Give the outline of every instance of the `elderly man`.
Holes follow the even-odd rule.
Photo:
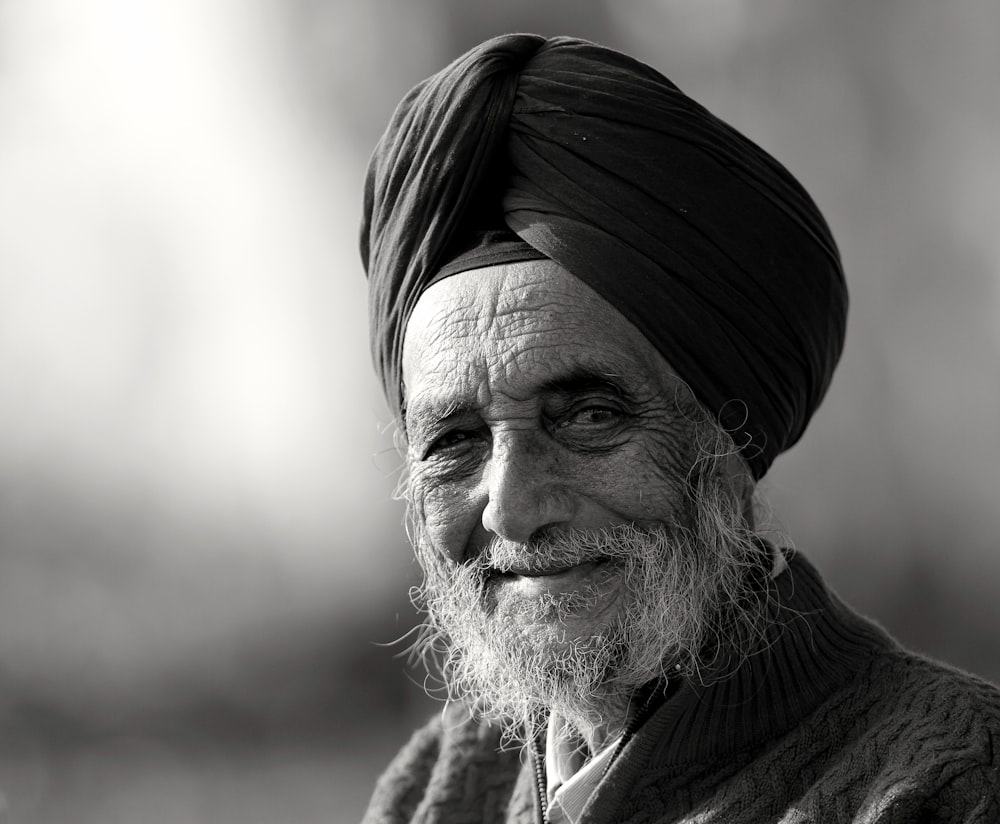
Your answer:
[[[368,822],[1000,822],[999,693],[990,685],[910,653],[835,597],[803,556],[768,544],[754,526],[754,488],[775,457],[799,438],[826,391],[843,342],[848,297],[834,240],[807,192],[773,158],[687,97],[656,71],[619,53],[574,39],[510,34],[475,48],[406,95],[375,152],[367,179],[361,249],[370,283],[371,332],[376,366],[405,439],[411,537],[426,577],[420,595],[429,617],[418,652],[438,668],[450,699],[443,712],[415,734],[380,780],[367,815]]]

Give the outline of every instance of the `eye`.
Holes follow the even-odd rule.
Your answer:
[[[460,451],[468,447],[481,438],[482,434],[479,430],[467,429],[453,429],[442,434],[432,441],[425,451],[423,457],[425,459],[438,455],[446,455]]]
[[[563,428],[572,426],[593,428],[610,426],[619,422],[623,414],[620,408],[607,402],[592,402],[588,401],[573,408],[556,423],[557,428]]]
[[[588,406],[573,413],[570,420],[575,423],[595,425],[609,423],[618,418],[618,414],[617,410],[603,406]]]

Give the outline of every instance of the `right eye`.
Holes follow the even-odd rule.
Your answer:
[[[454,429],[443,433],[433,440],[424,452],[424,459],[439,456],[445,457],[452,453],[456,453],[468,447],[482,437],[482,433],[478,430],[470,429]]]

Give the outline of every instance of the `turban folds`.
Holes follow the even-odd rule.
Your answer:
[[[406,323],[423,290],[433,282],[487,197],[500,218],[521,240],[583,281],[628,318],[649,340],[735,440],[755,477],[762,477],[776,455],[797,441],[826,391],[843,345],[848,297],[836,246],[822,215],[800,184],[775,159],[688,97],[657,71],[622,54],[578,39],[507,35],[486,41],[413,89],[401,102],[372,157],[366,181],[360,250],[369,280],[370,329],[375,365],[394,413],[402,412],[401,352]]]

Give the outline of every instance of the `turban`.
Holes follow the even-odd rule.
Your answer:
[[[842,348],[846,322],[847,294],[837,248],[823,217],[805,190],[774,158],[684,94],[660,73],[627,56],[582,40],[521,34],[497,37],[476,47],[410,91],[396,110],[370,161],[365,188],[360,250],[369,281],[370,332],[375,365],[393,412],[402,413],[401,352],[406,323],[420,295],[440,274],[477,221],[494,222],[515,234],[497,244],[512,259],[541,256],[554,260],[610,303],[640,330],[735,441],[756,479],[764,475],[776,455],[796,442],[825,393]],[[473,253],[469,269],[491,256]]]

